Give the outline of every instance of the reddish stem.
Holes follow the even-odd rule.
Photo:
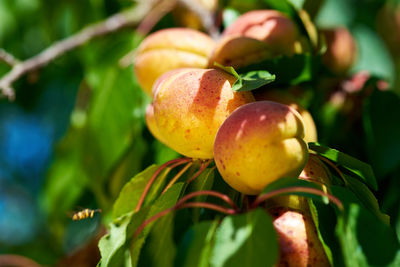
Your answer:
[[[189,179],[187,180],[187,184],[191,183],[194,180],[207,168],[212,161],[213,160],[209,160],[205,162],[202,162],[200,167],[198,171]]]
[[[287,188],[279,189],[259,196],[252,204],[250,208],[253,209],[257,207],[262,203],[268,199],[275,196],[286,193],[299,192],[309,193],[312,194],[321,196],[326,197],[331,201],[341,210],[343,210],[343,206],[340,200],[335,197],[320,190],[312,188],[302,187],[289,187]]]
[[[215,204],[213,204],[205,202],[192,202],[188,203],[185,203],[181,205],[178,209],[189,208],[205,208],[221,212],[222,213],[229,215],[233,215],[237,213],[237,211],[233,209],[230,209],[224,208]]]
[[[187,158],[180,158],[178,159],[170,160],[159,167],[155,172],[146,185],[146,186],[143,192],[135,209],[136,212],[140,210],[141,206],[142,206],[146,196],[147,196],[148,192],[150,189],[155,180],[161,172],[162,171],[169,165],[176,163],[176,164],[172,165],[175,167],[179,165],[183,164],[192,160],[193,159]]]
[[[189,162],[173,177],[164,189],[161,194],[163,194],[181,177],[193,163],[194,162]]]
[[[183,197],[178,201],[176,205],[178,205],[182,204],[188,200],[195,197],[205,195],[214,196],[219,198],[225,202],[233,208],[234,210],[239,211],[239,209],[235,203],[226,195],[218,192],[216,191],[206,190],[201,191],[193,192]]]
[[[218,211],[225,214],[232,215],[237,213],[237,211],[233,209],[228,209],[215,204],[208,203],[204,202],[198,202],[184,203],[179,201],[176,205],[171,208],[163,210],[150,218],[144,221],[136,230],[133,237],[135,239],[142,232],[145,227],[154,221],[164,216],[173,211],[174,211],[186,208],[205,208],[213,210]]]

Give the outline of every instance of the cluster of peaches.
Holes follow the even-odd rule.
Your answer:
[[[243,14],[223,32],[220,40],[216,42],[204,33],[186,28],[171,28],[158,31],[148,36],[139,46],[135,62],[135,73],[141,87],[154,100],[148,107],[146,117],[147,126],[156,138],[179,153],[188,157],[200,159],[214,159],[221,175],[227,183],[235,189],[245,194],[259,194],[266,185],[281,177],[295,177],[299,175],[307,162],[308,156],[307,142],[317,142],[317,136],[315,124],[309,112],[301,107],[291,95],[280,90],[262,90],[239,92],[233,92],[232,87],[237,78],[222,70],[214,67],[214,63],[239,68],[261,60],[281,55],[289,56],[304,51],[304,43],[295,23],[280,12],[273,10],[257,10]],[[329,51],[324,58],[336,72],[340,72],[349,67],[353,60],[350,56],[336,55]],[[331,49],[337,53],[349,53],[349,50]],[[334,31],[326,37],[334,38]]]
[[[236,68],[240,68],[259,61],[279,56],[291,56],[308,50],[307,45],[294,22],[283,14],[274,10],[256,10],[243,14],[223,32],[218,42],[203,33],[189,28],[173,28],[160,30],[146,37],[138,49],[134,64],[135,73],[140,86],[152,99],[146,113],[146,122],[150,131],[158,140],[186,157],[204,160],[214,159],[219,172],[228,185],[246,195],[259,195],[265,186],[282,177],[299,177],[329,185],[329,174],[323,164],[313,154],[309,154],[307,142],[317,142],[317,131],[311,114],[301,106],[288,91],[262,88],[252,91],[233,92],[232,87],[236,80],[234,76],[220,68],[215,68],[215,63]],[[270,213],[275,217],[274,226],[279,234],[281,246],[281,258],[280,263],[289,266],[305,266],[311,263],[315,266],[329,266],[327,258],[318,239],[305,198],[293,197],[283,197],[269,203]],[[324,63],[334,73],[343,73],[350,67],[354,60],[355,43],[346,29],[337,29],[324,32],[329,46],[323,58]]]

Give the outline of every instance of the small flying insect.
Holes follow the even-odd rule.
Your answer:
[[[93,218],[95,213],[100,212],[101,212],[101,209],[97,209],[91,210],[93,209],[87,209],[87,208],[80,211],[79,211],[72,215],[72,220],[75,221],[81,220],[89,218]]]

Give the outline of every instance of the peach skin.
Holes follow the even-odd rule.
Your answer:
[[[154,33],[145,38],[138,48],[134,63],[134,70],[139,83],[143,90],[150,96],[152,95],[152,87],[157,78],[169,70],[186,67],[206,68],[208,63],[208,58],[214,47],[214,41],[207,35],[198,31],[186,28],[171,28],[161,30]]]

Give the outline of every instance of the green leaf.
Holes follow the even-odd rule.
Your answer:
[[[268,71],[262,70],[257,70],[251,71],[244,73],[238,74],[235,69],[231,66],[226,67],[214,61],[214,66],[215,66],[236,77],[237,79],[233,85],[232,90],[236,92],[243,91],[248,91],[256,89],[262,86],[272,82],[275,80],[275,75],[270,74]]]
[[[175,243],[173,239],[174,223],[174,218],[173,214],[169,214],[155,222],[154,226],[153,226],[141,253],[138,266],[170,267],[173,267],[174,260],[176,252],[176,247]]]
[[[109,233],[100,240],[99,246],[102,257],[100,267],[110,267],[121,266],[126,260],[128,254],[130,257],[130,266],[137,266],[138,261],[141,249],[151,229],[155,222],[150,223],[138,236],[134,242],[131,253],[129,253],[130,247],[134,233],[139,226],[146,220],[158,213],[173,206],[179,198],[181,191],[183,187],[183,183],[177,183],[171,187],[168,191],[157,199],[152,205],[144,207],[139,211],[135,213],[132,212],[126,213],[114,220],[110,227]]]
[[[224,28],[226,28],[234,22],[240,15],[240,13],[236,10],[231,8],[227,8],[223,10],[222,20]]]
[[[214,62],[214,66],[215,66],[234,76],[235,78],[240,79],[240,77],[238,73],[236,71],[232,66],[224,66],[218,63],[219,62]]]
[[[209,190],[213,187],[214,181],[214,177],[215,169],[213,168],[209,168],[205,170],[204,170],[201,175],[198,176],[194,181],[190,183],[188,188],[185,192],[193,192],[205,190]],[[200,216],[204,211],[200,209],[193,209],[192,212],[192,219],[195,223],[199,220]],[[207,200],[207,196],[198,196],[193,199],[193,201],[200,202]]]
[[[316,77],[316,76],[320,62],[320,58],[317,56],[313,56],[309,54],[297,54],[290,57],[288,56],[279,56],[274,58],[263,60],[259,62],[243,67],[237,70],[238,73],[246,73],[251,71],[266,70],[276,75],[276,79],[273,83],[277,85],[295,85],[304,82],[309,81]]]
[[[262,86],[270,83],[274,81],[275,79],[275,75],[270,74],[268,71],[260,70],[256,71],[252,71],[242,74],[240,74],[240,78],[233,84],[232,89],[232,90],[236,92],[243,91],[248,91],[256,89]]]
[[[366,185],[357,179],[351,176],[345,175],[345,176],[347,183],[347,187],[355,194],[366,209],[368,210],[383,222],[388,225],[390,224],[390,219],[388,215],[382,213],[380,210],[378,202],[374,195]]]
[[[374,29],[368,27],[364,25],[359,24],[352,29],[352,33],[357,43],[358,47],[358,59],[354,66],[352,67],[351,72],[354,73],[361,71],[368,71],[371,75],[381,77],[391,83],[395,81],[395,66],[392,57],[389,52],[384,42]]]
[[[317,143],[308,143],[310,149],[316,152],[320,155],[325,157],[331,160],[341,166],[347,169],[359,177],[370,186],[375,190],[377,190],[377,182],[371,166],[357,159],[335,149],[323,146]]]
[[[294,9],[289,2],[290,1],[284,0],[263,0],[264,3],[268,4],[268,6],[272,9],[274,9],[286,14],[291,17],[293,18],[295,15],[295,11]]]
[[[174,206],[179,198],[184,185],[184,182],[175,184],[167,191],[156,200],[152,206],[151,204],[150,210],[146,219],[148,219],[162,211],[170,208]],[[155,222],[153,222],[146,226],[146,227],[138,236],[134,241],[134,244],[131,253],[131,258],[132,266],[135,267],[137,266],[139,257],[140,255],[141,249],[151,229]]]
[[[273,226],[271,217],[261,208],[245,214],[230,216],[226,217],[218,228],[216,234],[214,247],[211,260],[211,266],[216,267],[226,266],[233,267],[251,266],[254,267],[260,266],[264,267],[269,266],[274,266],[278,258],[278,246],[277,237]]]
[[[113,209],[113,218],[117,218],[122,215],[129,212],[133,211],[136,207],[147,183],[151,177],[160,166],[155,165],[151,165],[143,171],[135,176],[123,187],[117,200],[115,201]],[[153,184],[146,198],[145,203],[149,203],[155,199],[164,181],[165,176],[165,172],[161,172]]]
[[[147,217],[150,208],[147,207],[134,214],[131,212],[120,217],[116,220],[110,225],[109,233],[101,238],[99,242],[99,247],[101,255],[101,261],[99,266],[104,267],[110,267],[127,266],[122,264],[125,260],[126,249],[128,242],[132,237],[133,232]]]
[[[363,114],[364,115],[363,119],[365,132],[367,138],[368,150],[370,161],[379,176],[383,176],[395,170],[400,164],[400,123],[398,123],[398,118],[400,118],[400,98],[396,93],[389,91],[383,91],[375,90],[366,103]]]
[[[341,243],[345,261],[347,266],[386,266],[395,260],[399,248],[399,244],[392,228],[378,220],[372,214],[362,207],[355,204],[349,204],[346,209],[346,215],[338,217],[338,223],[336,229],[336,234]]]
[[[176,267],[208,267],[209,265],[213,247],[213,242],[218,224],[219,224],[218,220],[213,221],[204,221],[194,225],[186,232],[180,245],[178,253],[176,260]]]

